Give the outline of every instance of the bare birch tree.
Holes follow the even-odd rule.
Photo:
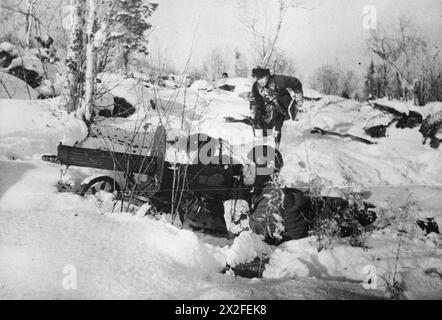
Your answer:
[[[86,38],[87,42],[86,53],[85,95],[84,116],[87,121],[91,120],[92,113],[94,105],[95,89],[96,67],[96,56],[95,43],[96,21],[96,0],[89,0],[89,6],[87,24],[87,31]]]
[[[66,65],[68,69],[68,82],[69,92],[67,104],[67,108],[69,112],[75,111],[77,108],[80,100],[81,92],[81,83],[80,79],[83,60],[84,45],[83,40],[83,33],[85,0],[71,0],[72,12],[69,18],[71,19],[70,30],[70,43],[68,47],[66,62]]]
[[[28,0],[27,3],[26,23],[26,45],[29,49],[30,44],[31,34],[33,26],[35,22],[34,7],[37,1],[38,0]]]

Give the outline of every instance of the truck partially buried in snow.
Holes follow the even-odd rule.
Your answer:
[[[278,190],[281,210],[271,214],[282,215],[283,220],[274,219],[270,232],[263,224],[276,189],[271,182],[273,174],[279,172],[284,163],[279,151],[267,145],[255,146],[249,151],[245,162],[228,152],[229,144],[221,139],[215,139],[204,134],[190,135],[187,140],[187,152],[194,155],[192,161],[184,163],[172,163],[165,160],[167,140],[164,127],[158,126],[151,141],[150,152],[146,155],[75,147],[59,144],[57,155],[45,155],[42,160],[58,163],[64,166],[88,167],[105,170],[110,173],[106,175],[94,175],[84,180],[78,188],[60,183],[59,190],[73,190],[81,196],[95,196],[98,204],[103,201],[103,192],[108,195],[113,194],[114,200],[139,206],[149,203],[149,213],[170,213],[178,217],[182,224],[187,223],[191,228],[219,234],[238,234],[246,228],[264,236],[268,243],[278,244],[285,241],[307,237],[313,211],[317,213],[326,207],[333,208],[337,212],[349,210],[355,213],[363,226],[372,223],[376,216],[371,205],[365,203],[363,208],[352,207],[345,200],[337,198],[323,198],[319,201],[311,201],[302,191],[291,188],[282,188]],[[350,232],[343,227],[342,235]],[[115,173],[122,175],[123,179],[119,179]],[[282,228],[277,226],[278,222],[284,224]]]

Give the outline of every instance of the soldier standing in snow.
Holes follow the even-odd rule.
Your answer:
[[[252,87],[252,97],[250,103],[253,118],[254,126],[263,130],[274,129],[275,147],[279,148],[281,137],[281,130],[284,121],[290,119],[295,120],[298,109],[302,106],[303,100],[303,90],[301,82],[297,78],[283,75],[270,75],[270,69],[258,67],[252,70],[252,75],[256,80]]]

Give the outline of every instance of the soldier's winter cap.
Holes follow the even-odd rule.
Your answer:
[[[252,77],[261,78],[265,76],[270,75],[270,70],[266,68],[259,67],[255,67],[257,68],[252,69]]]

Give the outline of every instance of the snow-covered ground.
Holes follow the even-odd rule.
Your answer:
[[[0,100],[0,298],[37,298],[60,299],[92,298],[211,299],[359,299],[385,297],[386,282],[391,283],[395,272],[407,298],[442,298],[442,236],[433,233],[426,236],[414,223],[417,218],[434,217],[442,227],[442,152],[423,144],[419,129],[388,129],[386,138],[376,139],[377,144],[369,145],[347,139],[310,134],[310,129],[316,126],[329,130],[356,135],[376,141],[363,133],[363,128],[374,123],[388,123],[389,116],[355,101],[326,96],[318,101],[306,101],[298,121],[285,122],[281,147],[285,163],[281,176],[285,185],[299,188],[318,187],[322,194],[341,195],[347,191],[358,192],[369,201],[379,206],[376,230],[366,235],[366,249],[351,247],[345,239],[334,244],[331,248],[318,251],[316,239],[312,237],[286,243],[278,247],[266,246],[253,234],[243,233],[234,240],[210,237],[179,228],[169,223],[167,218],[142,217],[135,213],[112,213],[110,200],[98,205],[92,198],[82,198],[74,194],[57,192],[57,182],[60,177],[59,166],[39,161],[40,154],[55,154],[58,142],[73,144],[77,142],[86,147],[106,147],[124,148],[125,143],[138,131],[137,146],[141,146],[144,132],[150,135],[160,122],[166,127],[168,140],[178,139],[178,143],[168,145],[167,155],[168,161],[183,160],[183,139],[189,134],[201,132],[228,141],[232,153],[243,159],[254,143],[273,143],[254,136],[251,128],[241,123],[225,123],[223,118],[227,116],[238,118],[248,115],[248,103],[239,92],[216,90],[143,88],[127,80],[126,87],[136,93],[131,101],[139,111],[125,119],[98,118],[100,124],[92,128],[94,136],[86,139],[86,126],[60,109],[58,99],[40,101],[20,100]],[[219,273],[227,263],[232,265],[252,259],[258,254],[268,256],[270,260],[261,279],[245,279]],[[62,180],[77,183],[98,171],[84,168],[70,168]],[[362,270],[367,266],[376,267],[378,290],[363,289],[362,281],[367,276]],[[65,290],[65,278],[76,271],[77,286],[75,290]],[[435,112],[442,104],[434,104],[424,112]],[[235,81],[247,89],[247,81]],[[121,88],[119,95],[128,95],[127,90]],[[106,80],[117,84],[117,79],[110,77]],[[155,111],[150,104],[152,98],[156,103]],[[316,99],[321,95],[312,91]]]
[[[10,159],[20,159],[29,158],[34,156],[39,157],[42,153],[56,154],[57,147],[60,142],[64,144],[72,145],[85,139],[87,135],[87,128],[84,123],[60,108],[61,100],[57,98],[48,100],[14,100],[0,99],[0,157]]]
[[[371,298],[376,293],[367,291],[356,281],[324,280],[303,277],[299,278],[255,280],[241,279],[219,273],[227,261],[233,262],[237,255],[244,257],[243,250],[250,251],[250,236],[245,234],[242,243],[232,249],[227,246],[227,240],[213,240],[217,245],[208,244],[205,238],[187,230],[182,230],[163,220],[158,221],[150,217],[139,217],[125,213],[108,213],[105,208],[99,208],[92,199],[85,199],[69,193],[58,193],[56,187],[59,174],[57,166],[34,160],[0,161],[0,176],[2,183],[0,190],[0,290],[0,298],[87,299],[121,298],[166,299],[238,299],[333,298]],[[75,269],[77,284],[75,290],[65,290],[64,279]],[[82,175],[74,169],[70,174]]]

